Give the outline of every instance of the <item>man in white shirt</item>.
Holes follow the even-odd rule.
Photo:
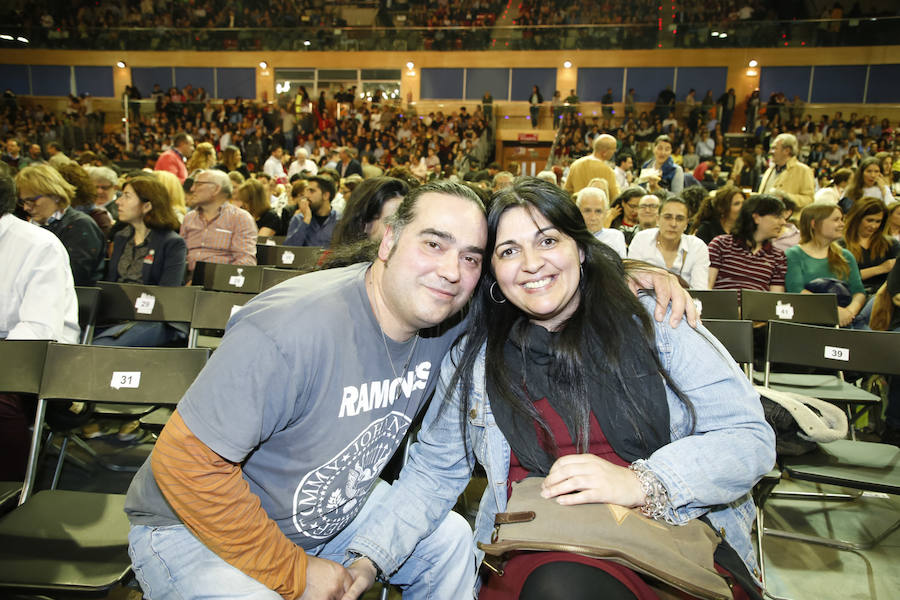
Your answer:
[[[617,186],[620,191],[628,187],[633,179],[632,170],[634,163],[632,155],[626,152],[623,152],[616,157],[616,165],[614,170]]]
[[[271,177],[271,179],[278,183],[286,183],[288,179],[287,175],[282,164],[283,150],[282,146],[276,144],[272,147],[269,158],[264,162],[263,171]]]
[[[78,343],[80,335],[77,300],[67,251],[58,238],[50,231],[17,218],[12,212],[18,199],[15,185],[4,164],[0,176],[0,254],[3,258],[3,267],[0,271],[0,339],[21,340],[54,340],[66,343]],[[0,481],[14,481],[23,479],[29,444],[27,408],[25,402],[19,395],[0,393]]]
[[[626,245],[623,232],[617,229],[605,228],[604,224],[608,206],[608,199],[605,191],[599,188],[590,186],[584,188],[577,194],[576,203],[586,223],[588,230],[592,232],[597,239],[613,249],[622,259],[626,257]]]

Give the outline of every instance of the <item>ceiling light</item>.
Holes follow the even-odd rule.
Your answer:
[[[13,41],[13,36],[6,34],[0,34],[0,39],[6,40],[9,41]]]
[[[748,66],[752,68],[758,66],[758,61],[756,61],[755,59],[749,61]]]
[[[563,64],[564,68],[568,68],[567,69],[572,67],[572,62],[568,60],[565,60]]]
[[[29,43],[29,40],[27,38],[20,36],[19,35],[16,39],[21,42],[27,44]]]
[[[406,65],[407,69],[412,70],[415,66],[414,62],[410,61],[406,63]]]
[[[268,68],[268,63],[265,61],[260,61],[259,63],[259,67],[264,70]]]
[[[118,62],[117,60],[116,66],[121,69],[123,69],[126,67],[126,63],[124,61],[120,60]]]

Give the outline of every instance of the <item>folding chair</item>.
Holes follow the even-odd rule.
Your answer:
[[[76,286],[75,289],[78,303],[79,315],[79,324],[82,331],[81,344],[90,344],[93,338],[94,331],[99,305],[100,293],[100,289],[96,287],[88,287]]]
[[[255,265],[236,265],[216,263],[198,262],[194,271],[192,282],[193,286],[199,286],[207,290],[255,294],[260,292],[262,277],[263,267]]]
[[[39,392],[42,373],[49,341],[43,340],[0,340],[0,364],[4,365],[0,372],[0,392],[8,393],[27,394],[36,396]],[[22,482],[12,481],[8,482],[0,482],[0,514],[5,513],[18,503],[18,499],[22,488]]]
[[[196,289],[192,287],[177,287],[105,282],[99,282],[100,302],[98,320],[101,324],[118,321],[129,321],[172,322],[189,324],[192,317]]]
[[[264,291],[282,282],[302,274],[302,271],[285,269],[265,268],[262,275],[261,290],[259,291]]]
[[[753,373],[753,327],[751,321],[739,320],[709,319],[703,319],[702,323],[728,351],[733,359],[742,366],[748,378],[752,383]]]
[[[768,358],[782,362],[820,367],[890,375],[900,374],[900,337],[891,332],[849,330],[774,322],[770,322]],[[900,450],[894,446],[849,440],[840,440],[820,445],[817,452],[795,457],[781,458],[782,469],[793,479],[859,490],[859,494],[835,494],[772,492],[769,497],[820,500],[854,500],[866,492],[900,495]],[[845,382],[839,375],[827,381],[819,375],[797,375],[794,387],[779,385],[773,387],[841,403],[878,403],[881,399]],[[766,529],[763,533],[795,540],[824,545],[843,550],[863,550],[874,546],[900,527],[900,520],[867,542],[857,543]],[[766,381],[770,380],[767,363]]]
[[[195,297],[188,343],[191,348],[198,347],[198,339],[201,331],[211,331],[222,332],[232,315],[254,296],[247,294],[198,290]]]
[[[318,247],[304,247],[257,244],[257,264],[262,265],[301,270],[311,268],[315,266],[321,254],[323,249]]]
[[[0,587],[4,596],[17,591],[35,595],[40,594],[66,595],[105,592],[125,579],[131,570],[127,550],[128,520],[123,510],[125,496],[70,491],[44,490],[32,495],[40,448],[40,433],[48,404],[73,399],[103,403],[124,403],[141,405],[176,404],[206,362],[208,351],[201,349],[135,348],[54,344],[48,347],[37,408],[27,475],[19,507],[0,519]]]
[[[741,318],[739,312],[739,294],[738,290],[699,290],[689,289],[688,291],[694,300],[703,319],[723,319],[736,320]]]
[[[837,305],[836,294],[812,294],[767,292],[743,289],[741,293],[741,318],[753,321],[786,321],[814,325],[834,326],[838,325]]]

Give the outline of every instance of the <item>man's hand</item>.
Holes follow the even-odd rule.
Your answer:
[[[350,565],[348,569],[353,581],[351,586],[344,595],[342,600],[356,600],[366,591],[372,586],[376,578],[377,570],[373,562],[368,557],[361,557]]]
[[[654,316],[657,321],[662,322],[667,308],[671,301],[671,309],[670,324],[674,329],[686,315],[689,325],[695,329],[699,321],[699,315],[690,294],[681,286],[676,276],[660,268],[640,264],[642,265],[626,270],[626,280],[632,291],[636,294],[642,289],[654,289],[657,305]]]
[[[339,563],[307,555],[306,584],[304,591],[299,600],[341,600],[344,595],[353,583],[353,575]]]

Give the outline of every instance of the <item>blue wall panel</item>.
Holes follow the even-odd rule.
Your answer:
[[[470,68],[466,70],[466,100],[480,100],[483,96],[485,91],[489,91],[495,101],[503,101],[508,99],[510,70],[506,68]]]
[[[72,93],[70,77],[70,66],[43,65],[31,65],[32,87],[32,94],[40,96],[67,96]]]
[[[789,67],[762,67],[760,75],[760,98],[763,105],[767,103],[771,94],[781,91],[789,102],[797,95],[801,100],[808,101],[809,86],[811,71],[810,66],[791,66]]]
[[[709,89],[713,94],[713,98],[717,100],[726,91],[727,67],[678,67],[676,90],[677,100],[682,102],[692,88],[696,90],[696,98],[699,103]]]
[[[552,98],[556,84],[557,70],[554,68],[520,68],[518,69],[512,69],[512,75],[511,96],[510,100],[515,101],[528,101],[531,94],[533,84],[538,86],[545,102],[549,102]],[[560,90],[563,98],[568,95],[568,90]]]
[[[424,99],[463,99],[463,69],[454,69],[424,68],[420,70],[421,76],[421,82],[420,97]]]
[[[148,98],[151,94],[153,90],[154,84],[159,84],[164,93],[168,91],[173,85],[173,69],[170,67],[132,67],[131,71],[132,77],[132,85],[136,87],[141,94],[143,98]]]
[[[17,64],[0,64],[0,82],[2,82],[3,89],[9,89],[17,95],[26,95],[30,94],[28,78],[28,66]]]
[[[75,66],[75,70],[76,90],[78,94],[87,93],[93,96],[108,97],[114,97],[113,71],[111,66]]]
[[[582,102],[599,102],[608,89],[612,88],[614,102],[622,102],[622,85],[624,77],[624,68],[579,68],[578,73],[577,94]],[[560,90],[564,100],[568,94],[568,90]]]
[[[183,67],[175,67],[175,85],[179,90],[190,84],[195,89],[204,88],[209,96],[214,93],[215,79],[214,80],[213,68]]]
[[[216,68],[217,84],[217,90],[213,91],[212,87],[207,88],[207,92],[217,98],[227,99],[239,97],[252,99],[256,97],[256,70],[253,68]]]
[[[626,85],[626,89],[635,88],[635,100],[638,102],[655,102],[660,92],[668,86],[674,86],[674,67],[648,67],[646,68],[628,68],[626,76],[627,78]]]
[[[820,103],[827,103],[831,102],[838,103],[863,103],[867,67],[863,65],[854,65],[852,66],[816,66],[813,71],[813,81],[811,102]]]
[[[900,102],[900,64],[884,64],[880,65],[872,65],[870,69],[867,102],[870,103],[895,103]]]

